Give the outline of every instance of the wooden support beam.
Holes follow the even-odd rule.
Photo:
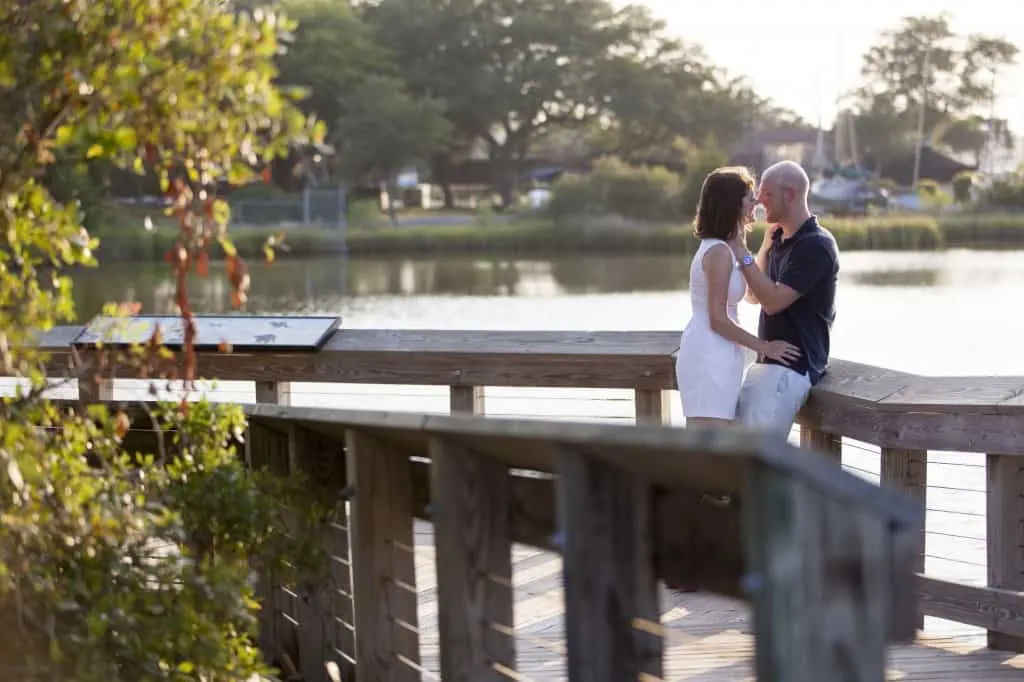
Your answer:
[[[763,464],[756,464],[752,472],[747,503],[746,530],[751,572],[747,582],[753,594],[757,678],[761,682],[789,682],[793,680],[814,680],[818,682],[882,682],[885,678],[886,641],[889,631],[891,562],[888,525],[869,511],[847,506]]]
[[[356,630],[357,668],[360,682],[410,682],[420,680],[417,602],[414,555],[412,474],[408,455],[377,439],[349,429],[347,437],[348,479],[356,488],[349,524],[351,543]]]
[[[882,448],[880,456],[880,483],[904,492],[920,504],[923,511],[927,505],[927,451],[901,448]],[[923,523],[913,537],[901,537],[908,530],[902,529],[895,531],[901,536],[894,539],[898,546],[894,546],[894,551],[911,553],[914,557],[914,574],[923,574],[925,569],[926,539],[926,530]],[[897,600],[918,594],[917,580],[913,580],[914,584],[902,586],[894,591],[894,596]],[[911,623],[900,624],[896,627],[905,635],[911,626],[916,630],[923,629],[924,614],[920,611]],[[899,613],[904,613],[906,609],[898,609]]]
[[[478,455],[451,441],[436,439],[431,441],[432,517],[434,521],[440,640],[441,679],[453,682],[505,682],[516,667],[515,627],[513,610],[511,516],[511,482],[507,465],[497,460]]]
[[[1024,458],[1017,456],[990,454],[986,456],[987,468],[987,529],[988,583],[989,587],[1024,593]],[[1024,652],[1024,636],[989,629],[988,634],[988,645],[992,648],[1020,653]]]
[[[582,452],[565,449],[558,456],[558,493],[560,528],[562,533],[569,679],[573,682],[635,682],[641,674],[662,677],[663,639],[659,615],[657,583],[653,568],[649,512],[649,485],[647,481]]]

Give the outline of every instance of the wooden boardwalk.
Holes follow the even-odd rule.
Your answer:
[[[662,591],[662,621],[667,631],[665,680],[693,682],[739,682],[753,679],[753,642],[746,604],[734,600],[702,593],[685,594]],[[513,555],[519,680],[554,681],[566,680],[560,557],[552,553],[517,544]],[[892,647],[889,680],[934,680],[942,682],[1024,681],[1024,655],[986,650],[983,636],[942,637],[925,635],[913,646]],[[416,563],[421,655],[425,680],[439,679],[436,579],[432,525],[416,522]]]

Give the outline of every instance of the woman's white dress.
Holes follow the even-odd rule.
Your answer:
[[[712,330],[708,310],[708,283],[703,267],[703,258],[710,248],[723,248],[733,255],[727,243],[717,239],[703,239],[690,265],[689,286],[692,310],[692,317],[682,333],[676,363],[677,386],[680,392],[684,417],[734,419],[743,378],[751,357],[744,347],[726,339]],[[728,316],[738,323],[738,305],[746,293],[746,283],[734,256],[733,268],[729,281],[727,304]]]

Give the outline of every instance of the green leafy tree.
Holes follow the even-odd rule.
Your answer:
[[[333,133],[341,152],[341,167],[344,174],[354,181],[372,181],[389,188],[389,196],[395,197],[395,181],[401,170],[418,165],[423,166],[425,161],[445,144],[451,128],[450,124],[444,117],[444,103],[431,99],[414,97],[406,92],[400,80],[384,77],[371,77],[355,89],[346,106],[346,112],[337,122]],[[394,202],[390,201],[389,206],[393,223],[395,221]]]
[[[617,9],[606,0],[570,0],[554,3],[538,0],[489,0],[477,3],[455,1],[438,4],[432,0],[378,0],[367,7],[366,15],[381,43],[391,50],[414,92],[441,98],[447,105],[447,115],[460,139],[479,139],[487,149],[494,173],[494,185],[507,204],[516,189],[519,167],[533,140],[555,127],[580,125],[608,112],[607,68],[622,61],[618,55],[641,52],[659,25],[649,14],[634,7]]]
[[[179,379],[188,387],[197,377],[194,321],[184,282],[193,273],[203,274],[210,251],[219,248],[227,260],[235,304],[244,305],[248,276],[227,235],[226,205],[212,191],[219,179],[245,183],[264,164],[313,132],[303,115],[273,86],[280,34],[291,26],[273,13],[232,13],[221,0],[37,0],[0,4],[0,315],[0,372],[23,380],[17,395],[0,400],[0,658],[10,679],[96,680],[243,680],[268,671],[252,641],[256,609],[249,571],[285,570],[278,557],[304,546],[279,535],[276,498],[303,501],[287,484],[244,469],[237,452],[246,424],[238,407],[170,401],[142,411],[140,421],[100,406],[70,410],[45,398],[46,373],[61,369],[77,381],[85,404],[94,381],[127,365],[163,382]],[[98,347],[68,361],[54,362],[33,346],[39,332],[74,318],[72,288],[65,267],[94,265],[103,248],[82,226],[82,211],[51,196],[42,180],[58,156],[69,169],[94,160],[159,174],[179,223],[178,242],[168,255],[187,343],[178,356],[162,347],[160,333],[128,352]],[[124,301],[110,311],[132,312],[136,306]]]
[[[946,16],[905,17],[863,56],[862,85],[852,96],[852,104],[857,113],[856,131],[864,152],[877,158],[882,165],[895,154],[906,154],[916,143],[919,116],[923,106],[925,115],[925,137],[938,145],[944,145],[956,152],[971,152],[977,157],[989,136],[989,112],[1000,72],[1015,62],[1019,50],[1012,42],[996,37],[979,34],[959,35],[954,32]],[[1004,121],[995,121],[997,137],[1005,143],[1012,138]]]
[[[279,80],[283,85],[300,87],[307,93],[300,105],[304,111],[332,124],[344,114],[347,103],[356,95],[356,91],[369,76],[397,76],[397,69],[392,59],[376,41],[372,32],[356,13],[348,2],[333,0],[284,0],[280,5],[297,26],[286,52],[278,57]]]

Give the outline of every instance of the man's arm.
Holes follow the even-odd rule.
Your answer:
[[[768,270],[768,255],[771,243],[767,233],[760,249],[755,257],[754,263],[759,271],[766,274]],[[748,285],[744,300],[753,304],[759,304],[762,303],[755,293],[753,287]],[[741,263],[744,254],[736,254]]]
[[[752,256],[744,245],[737,245],[740,251],[736,254],[741,264],[741,270],[748,284],[748,288],[761,304],[763,310],[768,314],[777,314],[785,310],[801,296],[805,294],[824,277],[832,266],[832,261],[826,250],[818,246],[810,247],[791,255],[786,271],[779,273],[780,281],[774,282],[756,261],[746,265],[744,259]]]

